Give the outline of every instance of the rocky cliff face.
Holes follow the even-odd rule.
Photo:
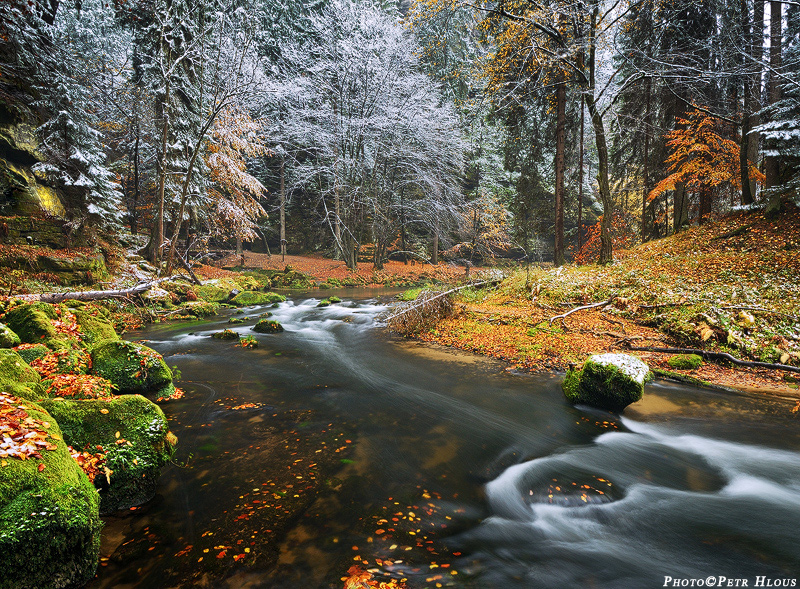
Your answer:
[[[17,103],[7,102],[0,105],[0,242],[11,244],[33,244],[60,247],[79,245],[80,239],[70,235],[66,229],[67,213],[62,196],[33,171],[33,165],[44,160],[37,136],[36,129],[39,123],[38,118],[32,110]]]

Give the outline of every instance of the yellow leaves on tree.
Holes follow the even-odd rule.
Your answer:
[[[269,154],[260,135],[262,124],[254,120],[246,113],[240,110],[231,108],[219,114],[211,133],[211,139],[206,150],[205,159],[212,184],[209,194],[214,204],[219,225],[216,229],[217,234],[234,236],[245,241],[257,238],[255,221],[260,217],[268,215],[259,202],[259,198],[267,191],[263,185],[247,171],[245,158]]]
[[[688,191],[701,192],[701,197],[713,189],[727,184],[741,190],[740,148],[738,144],[730,138],[731,131],[727,128],[723,121],[698,109],[695,109],[688,114],[688,118],[676,117],[678,128],[665,134],[670,154],[665,163],[669,165],[670,175],[657,184],[647,197],[650,201],[683,183]],[[748,162],[748,175],[751,180],[763,182],[765,178],[752,162]]]

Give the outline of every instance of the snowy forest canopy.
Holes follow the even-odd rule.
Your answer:
[[[13,194],[22,177],[58,195],[70,226],[148,234],[148,257],[156,261],[211,244],[326,252],[341,257],[352,269],[366,250],[378,268],[389,255],[437,261],[441,251],[452,258],[479,261],[490,256],[610,261],[613,248],[667,235],[737,206],[780,206],[799,197],[800,162],[800,3],[751,0],[597,0],[562,2],[419,0],[413,4],[348,0],[115,0],[38,1],[6,0],[0,6],[0,93],[3,97],[0,214],[13,209]]]

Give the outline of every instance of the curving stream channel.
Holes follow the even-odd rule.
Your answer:
[[[793,401],[658,383],[649,385],[646,400],[627,409],[624,417],[568,406],[560,390],[560,377],[514,374],[488,359],[392,338],[379,328],[379,315],[387,309],[369,291],[345,291],[342,304],[317,309],[317,299],[299,297],[274,308],[247,308],[245,324],[227,325],[229,315],[210,322],[156,326],[136,334],[181,371],[185,398],[162,405],[180,441],[175,463],[165,468],[157,497],[146,505],[105,519],[102,567],[90,587],[342,587],[349,567],[358,566],[383,580],[407,578],[408,587],[545,588],[657,588],[681,579],[746,579],[748,586],[796,586],[800,571],[800,434]],[[247,336],[257,315],[267,310],[286,327],[285,333],[257,335],[259,349],[248,350],[208,336],[228,326]]]

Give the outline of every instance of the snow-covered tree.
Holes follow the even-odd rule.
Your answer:
[[[389,15],[378,8],[348,0],[334,0],[318,15],[309,16],[311,34],[305,43],[285,43],[281,48],[280,75],[268,93],[289,105],[284,126],[285,142],[295,146],[294,183],[318,192],[337,251],[351,269],[356,266],[359,245],[371,240],[376,246],[378,265],[386,247],[408,222],[445,226],[444,211],[437,211],[439,203],[457,204],[462,150],[457,118],[449,105],[444,104],[437,88],[419,71],[417,47],[412,37]]]

